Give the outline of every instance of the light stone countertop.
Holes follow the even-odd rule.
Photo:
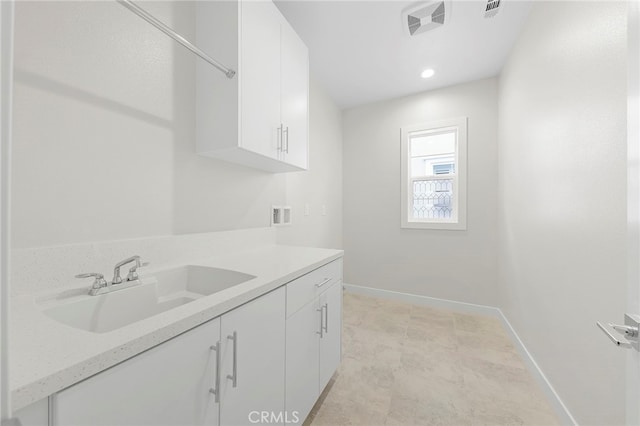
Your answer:
[[[189,265],[210,266],[238,271],[256,276],[254,279],[107,333],[94,333],[70,327],[47,317],[42,311],[44,307],[36,302],[56,292],[51,291],[30,295],[15,296],[11,301],[10,356],[10,375],[12,394],[12,408],[17,410],[83,380],[241,305],[329,262],[342,257],[344,251],[338,250],[274,245],[218,257],[190,262]],[[140,276],[153,276],[153,270]]]

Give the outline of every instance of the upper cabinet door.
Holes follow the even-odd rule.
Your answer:
[[[308,49],[286,20],[282,18],[281,35],[281,99],[282,121],[284,126],[282,154],[282,160],[304,169],[308,169],[308,128],[309,106],[309,63]]]
[[[240,147],[267,157],[277,159],[279,152],[281,118],[280,94],[280,61],[281,51],[280,46],[281,16],[275,5],[270,1],[242,1],[241,6],[241,56],[239,77],[240,81],[241,116],[240,121],[241,125]]]
[[[196,24],[197,41],[215,57],[223,59],[225,64],[237,67],[238,75],[231,81],[202,61],[198,61],[196,76],[197,81],[196,100],[196,128],[197,150],[200,154],[275,173],[306,170],[308,166],[308,50],[271,0],[247,0],[198,2]]]

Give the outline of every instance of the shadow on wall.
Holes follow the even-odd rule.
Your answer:
[[[17,69],[14,72],[14,80],[19,83],[44,91],[52,93],[62,97],[72,98],[83,103],[89,104],[108,111],[129,116],[152,125],[168,128],[172,128],[172,121],[166,119],[156,115],[151,114],[143,110],[137,109],[122,103],[98,95],[82,89],[63,83],[51,79],[25,70]]]
[[[65,3],[30,5],[26,2],[17,9],[16,62],[17,110],[13,208],[14,248],[26,247],[269,226],[269,205],[285,202],[286,176],[271,174],[199,156],[195,153],[195,56],[116,3]],[[195,2],[150,2],[144,8],[191,40],[195,38]],[[96,45],[102,47],[99,55],[93,54]],[[39,26],[44,27],[40,33],[29,30]],[[62,28],[52,32],[49,27]]]

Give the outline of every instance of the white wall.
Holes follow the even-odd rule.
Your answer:
[[[497,304],[497,193],[497,79],[487,79],[359,107],[345,111],[343,117],[345,283],[468,302],[493,305]],[[468,225],[466,231],[400,229],[400,127],[460,116],[468,116]]]
[[[319,172],[305,178],[275,175],[195,155],[195,56],[115,2],[19,2],[16,12],[16,70],[13,211],[13,247],[17,248],[269,226],[271,205],[285,203],[297,204],[303,193],[287,189],[301,180],[317,189],[315,203],[326,203],[333,214],[317,219],[325,232],[332,232],[330,239],[321,241],[295,226],[290,231],[290,239],[305,245],[339,243],[341,215],[339,200],[334,197],[342,191],[339,179],[328,180]],[[311,153],[324,150],[317,144],[340,145],[340,138],[332,129],[340,125],[334,106],[318,85],[311,85]],[[145,2],[145,9],[193,40],[195,27],[194,2]],[[332,165],[312,157],[312,164],[318,172]]]
[[[336,106],[328,95],[312,78],[310,84],[310,135],[309,170],[304,173],[294,173],[287,176],[286,184],[287,188],[286,195],[287,202],[293,209],[293,226],[278,228],[278,242],[282,244],[299,245],[308,245],[327,248],[338,248],[342,247],[342,117],[342,111]],[[309,214],[305,217],[305,203],[309,208]]]
[[[500,173],[499,260],[502,309],[579,424],[622,424],[624,420],[624,351],[613,346],[595,326],[595,320],[622,321],[625,306],[626,268],[626,4],[621,2],[536,2],[527,23],[500,77],[499,100],[499,157]]]
[[[14,6],[13,2],[1,2],[0,7],[0,56],[2,60],[0,64],[0,91],[2,95],[0,101],[0,421],[8,418],[12,415],[10,402],[11,398],[8,342],[9,342],[9,290],[9,271],[8,267],[9,251],[8,237],[9,233],[8,225],[9,217],[9,170],[10,164],[9,160],[11,133],[12,72],[13,62],[12,58],[13,28],[13,16]]]

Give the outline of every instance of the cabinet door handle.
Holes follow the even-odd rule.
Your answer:
[[[315,333],[320,335],[320,339],[324,337],[323,314],[324,310],[324,306],[319,309],[316,309],[316,311],[320,313],[320,331]]]
[[[332,280],[331,278],[325,278],[323,281],[317,284],[316,285],[317,288],[319,288],[323,286]]]
[[[220,402],[220,360],[221,354],[220,347],[222,342],[218,341],[215,346],[211,346],[210,349],[216,352],[216,365],[215,369],[216,373],[216,377],[214,387],[210,389],[210,393],[215,394],[215,402],[218,403]]]
[[[233,354],[232,373],[231,375],[227,375],[227,379],[232,380],[232,385],[235,389],[237,386],[237,341],[238,341],[237,337],[237,333],[235,330],[232,335],[227,336],[228,339],[233,341]]]
[[[283,150],[283,125],[281,124],[277,129],[277,151],[282,152]]]
[[[284,149],[285,153],[289,154],[288,148],[289,150],[289,128],[287,125],[286,130],[284,130],[284,132],[286,135],[286,146]]]
[[[327,333],[328,333],[328,303],[324,303],[323,307],[325,311],[324,332]]]

